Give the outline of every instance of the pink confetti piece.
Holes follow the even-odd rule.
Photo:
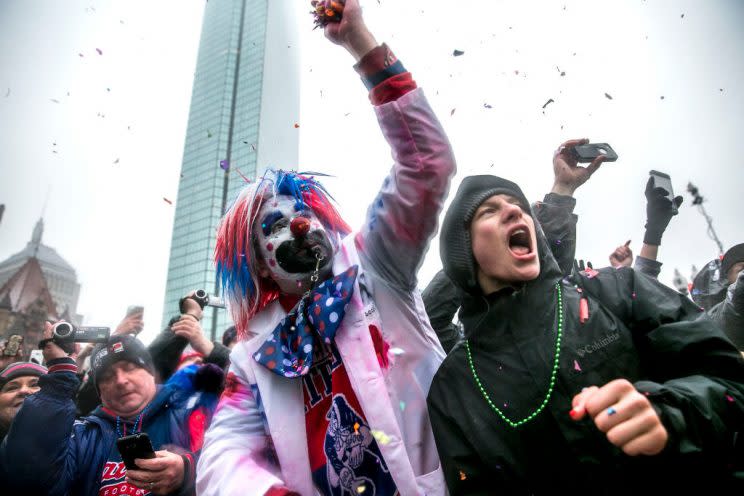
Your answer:
[[[241,177],[246,183],[250,183],[252,181],[244,175],[236,166],[234,169]]]
[[[582,370],[579,364],[575,359],[574,361],[574,370],[581,372]]]
[[[735,400],[731,395],[727,394],[726,393],[725,397],[728,402],[733,403]]]
[[[593,278],[600,274],[599,273],[599,272],[591,268],[590,268],[585,271],[587,278]]]

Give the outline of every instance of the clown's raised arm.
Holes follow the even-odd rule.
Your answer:
[[[444,495],[446,491],[426,407],[426,393],[444,354],[429,325],[416,286],[416,273],[431,237],[435,234],[439,214],[456,164],[444,131],[412,78],[384,43],[379,46],[362,21],[358,0],[318,3],[321,12],[333,14],[333,8],[343,7],[343,17],[320,18],[328,39],[345,47],[357,62],[355,66],[368,89],[383,133],[392,148],[395,163],[369,213],[366,224],[354,235],[335,209],[322,185],[308,174],[270,170],[243,189],[223,217],[214,254],[226,302],[241,338],[232,353],[226,388],[205,439],[197,470],[197,493],[202,495],[369,494],[413,494]]]

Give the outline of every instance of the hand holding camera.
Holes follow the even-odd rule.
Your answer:
[[[582,150],[589,145],[589,139],[574,139],[564,142],[554,153],[553,159],[554,177],[554,185],[552,191],[554,193],[566,196],[572,196],[576,189],[587,181],[600,166],[603,162],[607,160],[608,156],[599,152],[591,158],[589,165],[585,167],[579,166],[579,162],[585,162],[588,155],[583,155],[577,152],[577,150]]]
[[[43,335],[43,339],[38,343],[43,352],[44,360],[47,364],[52,360],[69,356],[67,352],[55,342],[53,332],[53,324],[49,322],[45,322],[45,327]]]
[[[45,322],[44,338],[39,342],[39,346],[44,352],[45,359],[47,362],[51,359],[47,356],[47,350],[54,355],[58,355],[56,348],[65,354],[58,356],[54,356],[54,358],[66,357],[75,350],[75,344],[80,342],[95,343],[107,343],[110,336],[110,329],[107,327],[77,327],[70,323],[62,321],[55,324],[49,322]]]

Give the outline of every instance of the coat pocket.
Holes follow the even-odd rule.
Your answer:
[[[416,477],[416,482],[419,489],[419,494],[427,496],[446,496],[448,493],[442,469],[441,464],[433,471]]]

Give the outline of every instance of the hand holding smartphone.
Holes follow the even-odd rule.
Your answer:
[[[136,335],[143,330],[143,317],[144,307],[139,305],[133,305],[128,307],[125,317],[117,327],[114,334],[131,334]]]
[[[577,145],[573,147],[573,154],[578,163],[589,163],[601,155],[605,156],[604,162],[613,162],[617,160],[618,156],[617,154],[608,143],[586,143],[588,144]]]
[[[141,469],[134,462],[135,459],[151,459],[156,457],[151,442],[147,433],[143,432],[123,437],[117,439],[116,443],[123,462],[128,470],[137,470]]]

